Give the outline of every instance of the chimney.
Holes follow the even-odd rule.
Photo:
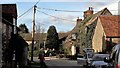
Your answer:
[[[84,19],[91,15],[93,15],[93,8],[92,7],[88,7],[90,8],[86,11],[84,11]]]
[[[78,16],[77,23],[77,24],[81,22],[82,20],[81,18],[80,20]]]

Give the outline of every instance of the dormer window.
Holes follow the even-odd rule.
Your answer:
[[[72,40],[76,40],[77,38],[77,34],[75,33],[73,34],[72,35]]]

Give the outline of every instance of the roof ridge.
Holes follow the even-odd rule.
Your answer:
[[[107,8],[105,8],[101,10],[94,14],[89,16],[81,21],[84,25],[85,24],[90,20],[94,19],[94,18],[99,16],[105,12],[103,11],[107,11],[106,10],[110,12]],[[68,33],[70,34],[76,32],[77,28],[79,27],[80,23],[79,24],[75,24],[77,25]]]

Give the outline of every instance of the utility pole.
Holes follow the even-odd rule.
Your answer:
[[[35,19],[36,7],[38,6],[34,5],[33,9],[33,13],[32,22],[32,41],[31,54],[31,61],[33,61],[33,57],[34,45],[34,40],[35,28]]]

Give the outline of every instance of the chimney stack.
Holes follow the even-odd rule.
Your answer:
[[[80,20],[78,16],[77,23],[77,24],[81,22],[82,20],[81,18]]]
[[[92,7],[88,7],[90,8],[86,11],[84,11],[84,19],[91,15],[93,15],[93,8]]]

